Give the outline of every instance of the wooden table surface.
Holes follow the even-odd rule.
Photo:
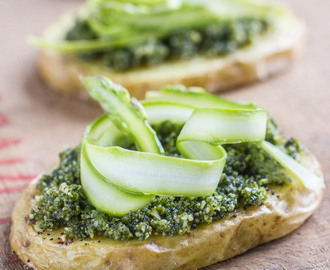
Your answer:
[[[0,269],[23,269],[23,265],[11,251],[8,241],[10,226],[10,217],[13,206],[23,188],[36,174],[48,168],[57,161],[57,153],[67,146],[74,146],[80,139],[85,126],[93,119],[101,114],[101,108],[60,96],[51,92],[39,78],[36,65],[37,50],[26,43],[25,39],[28,34],[39,35],[44,27],[64,11],[73,9],[83,2],[78,0],[23,0],[7,1],[1,0],[0,5],[0,57],[0,210]],[[253,101],[269,110],[279,123],[285,135],[299,138],[320,160],[323,166],[328,187],[330,183],[330,63],[330,0],[290,0],[289,3],[297,14],[307,23],[307,38],[304,54],[291,68],[275,78],[265,82],[256,84],[222,94],[228,98],[239,101]],[[286,237],[261,246],[231,260],[211,266],[205,269],[330,269],[330,191],[327,187],[322,203],[319,208],[303,226]]]

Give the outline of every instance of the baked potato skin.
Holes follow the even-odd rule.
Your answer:
[[[80,60],[76,55],[62,54],[54,51],[42,50],[39,59],[39,71],[43,79],[53,90],[64,93],[77,95],[85,99],[90,99],[79,80],[79,75],[104,75],[127,88],[133,96],[139,99],[143,98],[146,91],[158,89],[164,85],[173,84],[182,84],[188,86],[202,86],[210,92],[216,92],[247,84],[256,81],[265,79],[287,68],[295,57],[300,51],[304,33],[304,25],[295,18],[289,17],[284,19],[278,28],[261,38],[254,44],[225,57],[210,58],[196,57],[190,60],[166,62],[160,65],[136,69],[123,72],[114,72],[106,68],[100,63],[91,63]],[[45,30],[45,38],[51,40],[58,40],[62,38],[59,33],[63,34],[73,22],[74,18],[73,14],[66,14]]]
[[[308,190],[298,182],[286,187],[275,187],[275,195],[270,195],[264,206],[248,208],[245,212],[243,209],[224,219],[207,225],[203,225],[187,234],[180,236],[169,237],[155,236],[145,241],[134,240],[128,242],[114,241],[99,237],[94,239],[78,240],[68,244],[57,244],[60,231],[46,232],[40,235],[28,219],[33,202],[32,198],[38,178],[25,190],[16,204],[12,216],[12,224],[10,236],[10,242],[13,249],[25,264],[36,269],[160,269],[197,269],[233,257],[259,245],[281,237],[291,232],[300,226],[312,213],[318,206],[322,197],[323,187],[321,186],[312,191]],[[303,164],[322,177],[320,165],[314,157],[308,154],[303,157]]]

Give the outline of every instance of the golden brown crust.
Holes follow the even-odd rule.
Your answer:
[[[118,73],[105,68],[101,63],[90,64],[81,60],[77,57],[72,55],[66,55],[52,51],[43,50],[40,55],[39,64],[40,73],[49,86],[55,90],[64,93],[76,93],[81,96],[86,98],[88,97],[83,89],[78,77],[80,75],[103,75],[108,77],[127,88],[134,97],[143,98],[145,91],[159,89],[162,85],[173,84],[182,84],[188,86],[201,86],[212,92],[224,90],[256,81],[265,79],[285,69],[296,55],[300,48],[304,30],[302,24],[293,17],[289,16],[283,18],[275,24],[274,28],[270,33],[259,39],[252,45],[226,57],[219,57],[211,59],[199,57],[184,61],[176,61],[152,67],[142,68],[130,71]],[[46,37],[50,39],[56,39],[55,34],[61,29],[65,29],[72,19],[70,15],[51,26],[46,33]]]
[[[12,216],[13,220],[10,237],[11,246],[24,263],[37,269],[170,269],[195,269],[205,266],[233,257],[261,244],[283,236],[291,232],[301,225],[312,213],[318,206],[322,197],[323,187],[321,186],[312,191],[306,189],[298,182],[290,187],[275,188],[276,195],[270,195],[265,205],[238,211],[235,216],[230,216],[222,220],[198,228],[183,236],[167,237],[156,236],[142,242],[136,240],[127,242],[113,241],[102,238],[98,238],[91,240],[77,241],[67,245],[58,243],[59,231],[39,235],[32,225],[28,222],[28,216],[31,208],[32,198],[36,182],[35,180],[23,193],[15,206]],[[305,165],[323,178],[319,164],[313,156],[306,155],[303,160]]]

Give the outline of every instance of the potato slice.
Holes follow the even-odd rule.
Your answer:
[[[275,188],[276,195],[271,194],[263,206],[251,207],[246,210],[242,209],[226,218],[207,225],[203,225],[185,235],[170,237],[154,236],[144,241],[134,240],[126,242],[109,240],[101,237],[81,241],[77,240],[72,243],[63,241],[59,230],[53,231],[48,236],[47,231],[40,235],[28,219],[33,202],[32,198],[38,179],[35,179],[22,194],[15,207],[12,216],[13,223],[11,229],[10,240],[11,246],[24,263],[37,269],[172,269],[195,269],[228,259],[244,252],[259,245],[281,237],[291,232],[300,226],[313,212],[318,206],[321,200],[323,191],[322,187],[310,191],[297,181],[294,185]],[[303,164],[312,171],[319,175],[323,179],[320,165],[314,156],[306,153],[303,157]]]

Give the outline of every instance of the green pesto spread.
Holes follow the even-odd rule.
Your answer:
[[[188,59],[198,55],[209,57],[221,56],[229,54],[241,48],[250,44],[256,37],[261,35],[269,29],[270,23],[265,19],[261,19],[250,17],[247,17],[238,19],[225,21],[198,28],[178,29],[170,33],[166,36],[160,39],[153,39],[147,42],[128,47],[119,47],[96,51],[79,53],[80,58],[87,61],[91,61],[95,60],[102,61],[105,66],[117,71],[122,71],[141,66],[148,66],[162,63],[168,61],[179,59]],[[65,39],[69,41],[80,40],[92,40],[98,38],[89,25],[86,20],[77,19],[73,27],[67,33]]]
[[[126,241],[135,238],[142,240],[146,239],[152,235],[182,235],[202,224],[209,223],[223,218],[241,208],[261,205],[267,200],[267,196],[274,186],[284,185],[290,181],[279,164],[254,143],[243,143],[224,146],[228,154],[226,165],[215,193],[206,197],[174,197],[156,196],[153,201],[143,208],[127,214],[121,218],[110,216],[94,208],[84,196],[80,180],[80,167],[79,162],[80,148],[68,149],[60,154],[60,166],[49,174],[43,175],[39,182],[35,197],[35,205],[30,214],[30,220],[32,224],[36,224],[43,230],[57,229],[61,228],[66,236],[74,239],[92,237],[96,235],[101,235],[110,239]],[[268,123],[266,140],[274,144],[296,159],[304,150],[296,139],[285,140],[279,132],[277,126],[271,118]],[[181,128],[169,122],[164,122],[158,126],[154,127],[165,150],[166,155],[180,156],[175,146],[175,142]]]

